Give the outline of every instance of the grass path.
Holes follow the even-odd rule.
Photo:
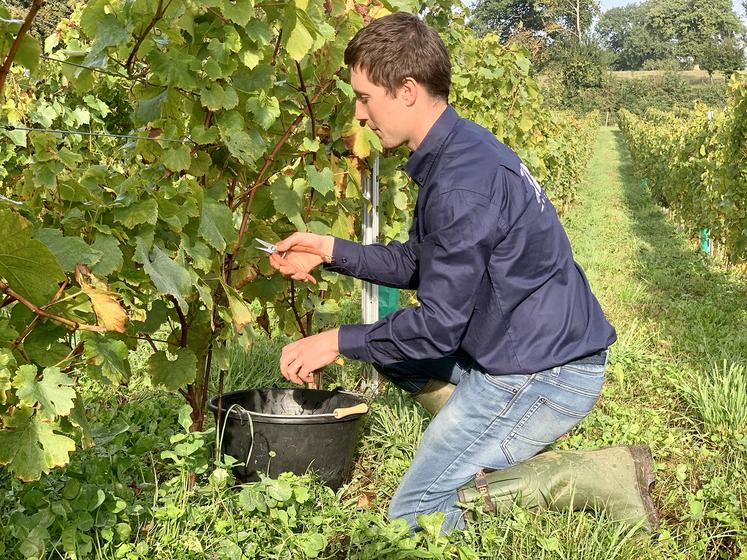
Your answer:
[[[729,405],[730,395],[713,392],[697,410],[685,405],[683,393],[711,377],[715,364],[743,363],[747,354],[747,289],[743,278],[698,253],[696,245],[666,219],[632,171],[630,160],[619,131],[605,127],[600,131],[584,184],[579,189],[579,204],[563,218],[577,259],[584,268],[595,292],[619,336],[613,348],[607,386],[599,407],[569,439],[571,445],[608,445],[641,441],[651,445],[657,465],[658,482],[656,496],[664,523],[661,541],[651,547],[650,553],[668,558],[737,557],[740,545],[745,546],[745,479],[733,478],[743,469],[747,440],[733,461],[734,434],[726,430],[703,425],[701,418],[711,409]]]

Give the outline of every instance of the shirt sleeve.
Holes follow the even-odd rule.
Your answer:
[[[323,266],[328,270],[340,273],[377,284],[406,289],[418,289],[418,259],[419,245],[416,240],[415,231],[415,223],[409,232],[409,239],[404,243],[393,241],[385,245],[376,243],[365,245],[338,238],[335,239],[333,254],[333,263]]]
[[[506,235],[499,225],[498,210],[485,195],[468,190],[454,189],[437,196],[428,206],[426,220],[430,227],[419,247],[418,276],[418,294],[419,306],[396,311],[378,322],[368,325],[344,325],[340,328],[338,341],[341,353],[349,358],[385,365],[405,360],[437,358],[453,354],[459,347],[474,310],[480,287],[487,270],[493,247]]]

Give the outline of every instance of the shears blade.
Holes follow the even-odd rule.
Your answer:
[[[254,247],[258,250],[265,252],[269,254],[273,254],[277,252],[277,247],[273,244],[265,241],[255,237],[255,241],[262,245]]]

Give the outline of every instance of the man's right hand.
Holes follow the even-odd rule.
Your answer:
[[[302,280],[317,283],[309,273],[321,263],[330,261],[333,251],[335,238],[331,236],[323,236],[311,233],[305,233],[297,232],[285,239],[276,243],[277,252],[270,256],[270,262],[272,266],[283,274],[295,280]]]

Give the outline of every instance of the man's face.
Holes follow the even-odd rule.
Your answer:
[[[390,95],[384,87],[376,85],[370,82],[364,70],[351,69],[351,85],[356,95],[355,118],[369,126],[379,138],[384,148],[395,148],[410,141],[408,129],[409,116],[405,111],[407,107],[402,98],[395,91],[395,96]]]

